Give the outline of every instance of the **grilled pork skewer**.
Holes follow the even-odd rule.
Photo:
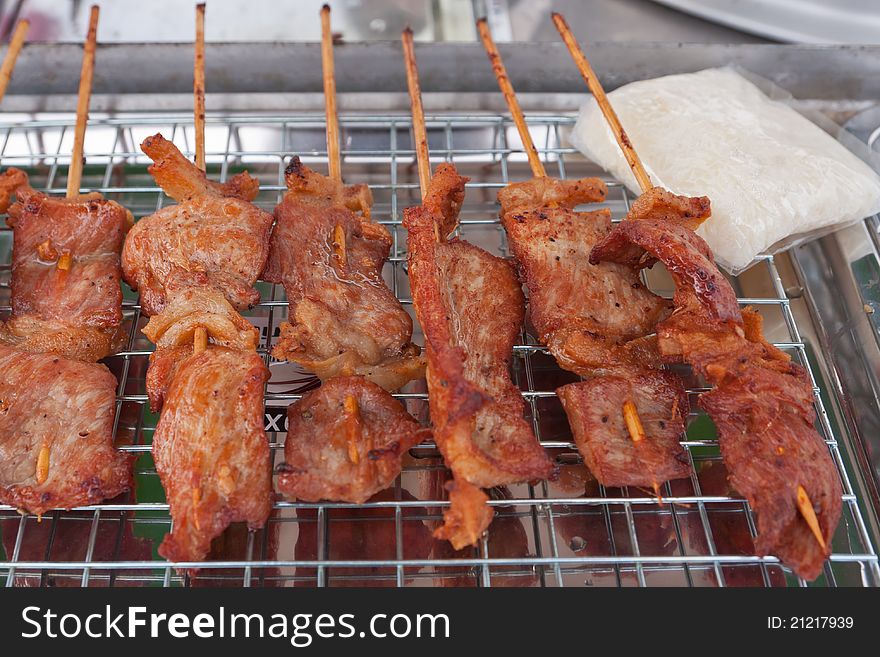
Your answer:
[[[197,32],[194,82],[197,159],[201,167],[188,161],[172,144],[159,135],[147,139],[141,147],[155,161],[149,170],[166,193],[179,202],[139,221],[129,234],[122,257],[126,279],[141,292],[142,310],[152,317],[143,331],[156,345],[147,375],[147,392],[152,410],[162,412],[153,438],[153,454],[174,523],[158,550],[161,555],[173,561],[200,561],[208,555],[212,541],[233,522],[245,521],[252,530],[265,525],[272,506],[271,456],[263,425],[263,391],[270,372],[255,349],[260,333],[236,312],[259,302],[259,293],[252,287],[265,263],[272,217],[249,203],[258,193],[258,182],[243,172],[222,185],[208,180],[202,167],[204,162],[204,54],[204,4],[197,7]]]
[[[423,377],[424,361],[417,346],[412,343],[412,320],[382,278],[382,269],[393,241],[386,228],[370,219],[371,193],[366,185],[345,186],[339,176],[338,131],[332,77],[332,44],[328,44],[329,32],[329,9],[322,13],[325,18],[325,88],[328,92],[327,121],[328,150],[332,175],[328,178],[311,170],[294,157],[286,171],[285,180],[289,190],[275,210],[276,224],[273,232],[269,261],[263,279],[284,285],[289,305],[288,321],[281,324],[281,335],[273,351],[274,358],[295,362],[325,381],[333,376],[362,375],[388,390],[396,390],[408,382]]]
[[[840,517],[842,491],[837,471],[824,442],[814,428],[813,390],[806,370],[763,339],[760,316],[749,309],[740,311],[732,287],[716,268],[706,242],[684,226],[672,224],[661,218],[634,215],[614,229],[606,239],[595,247],[591,257],[597,262],[607,260],[628,263],[661,261],[676,281],[675,313],[657,326],[660,352],[668,362],[687,362],[714,387],[700,396],[699,403],[718,426],[720,447],[733,487],[747,498],[757,517],[757,553],[775,555],[805,579],[816,579],[830,550],[830,541]]]
[[[448,485],[451,507],[443,513],[445,522],[434,535],[449,540],[456,549],[475,544],[494,515],[481,488],[547,478],[554,469],[524,417],[525,404],[518,388],[512,383],[509,372],[512,348],[523,321],[523,295],[512,265],[465,241],[448,237],[456,225],[466,180],[450,164],[439,165],[432,180],[423,179],[428,169],[426,136],[417,83],[417,74],[411,30],[402,34],[413,108],[414,134],[422,189],[428,190],[420,207],[406,209],[404,223],[408,230],[409,272],[415,308],[425,335],[428,364],[427,376],[430,408],[436,442],[455,479]]]
[[[831,551],[831,538],[840,519],[842,490],[836,468],[822,439],[814,427],[813,390],[806,370],[763,339],[760,315],[748,308],[741,311],[729,282],[718,271],[708,245],[692,231],[699,225],[692,210],[702,200],[679,197],[653,186],[633,146],[623,130],[597,78],[562,16],[554,13],[553,20],[612,129],[643,190],[627,217],[591,252],[591,262],[609,261],[645,268],[660,260],[676,282],[675,313],[658,325],[658,348],[667,362],[687,362],[714,387],[698,401],[717,425],[722,456],[728,469],[731,484],[747,498],[757,517],[756,551],[762,555],[773,554],[804,579],[816,579]]]
[[[122,310],[120,255],[123,240],[134,219],[126,209],[96,193],[80,195],[84,139],[94,66],[98,8],[93,6],[83,57],[74,144],[65,199],[54,198],[29,188],[24,172],[11,168],[3,174],[0,186],[4,206],[13,190],[18,200],[10,208],[7,223],[13,230],[13,254],[11,292],[12,317],[0,327],[0,342],[23,351],[52,353],[80,360],[94,362],[114,352],[119,347]]]
[[[130,489],[132,457],[113,448],[116,381],[106,366],[92,362],[109,354],[122,318],[119,261],[119,250],[131,216],[124,208],[95,194],[79,196],[81,163],[99,12],[96,6],[91,9],[89,30],[84,52],[76,132],[67,199],[55,199],[28,188],[25,174],[12,168],[2,175],[3,190],[15,191],[19,201],[10,209],[9,225],[13,227],[12,317],[0,330],[0,434],[0,502],[40,515],[51,509],[94,504]]]
[[[177,202],[137,222],[125,242],[122,264],[126,282],[139,292],[142,311],[150,317],[162,313],[169,304],[178,306],[172,319],[178,320],[183,304],[173,298],[188,292],[191,304],[221,294],[228,303],[220,314],[215,307],[211,312],[237,318],[235,310],[249,309],[260,301],[259,293],[253,287],[266,263],[272,216],[252,204],[259,191],[259,181],[243,171],[221,184],[209,180],[205,173],[204,3],[196,7],[196,33],[194,67],[194,117],[196,137],[195,165],[187,160],[174,145],[160,134],[147,138],[140,147],[154,161],[148,170],[165,193]]]
[[[500,55],[485,20],[479,20],[478,30],[528,157],[534,178],[530,181],[511,184],[499,192],[502,219],[510,246],[529,290],[529,316],[541,339],[561,366],[590,380],[561,387],[557,392],[567,414],[579,450],[593,475],[605,486],[650,486],[659,494],[660,483],[690,475],[689,456],[679,443],[687,411],[687,398],[682,382],[674,373],[659,371],[660,361],[652,335],[656,322],[668,315],[670,303],[649,291],[641,282],[638,269],[612,263],[590,264],[590,249],[611,231],[610,211],[575,212],[577,205],[605,200],[606,186],[596,178],[567,181],[547,177]]]
[[[324,379],[320,388],[309,393],[288,408],[288,428],[285,446],[285,462],[279,465],[278,490],[290,498],[310,501],[329,500],[362,503],[391,484],[400,472],[402,457],[409,448],[419,443],[427,433],[386,390],[363,376],[335,375]],[[318,184],[334,184],[341,190],[341,165],[336,107],[330,8],[325,5],[321,11],[322,33],[322,56],[324,75],[330,181],[312,173]],[[343,229],[338,237],[334,236],[335,266],[347,269],[350,258],[364,258],[364,254],[350,251],[350,246],[358,247],[358,241],[346,242]],[[389,363],[378,380],[392,389],[404,381]],[[384,254],[376,252],[373,266],[377,275],[382,265]],[[326,236],[317,236],[316,245],[326,244]],[[412,359],[421,370],[421,359]],[[377,323],[374,335],[382,329]]]

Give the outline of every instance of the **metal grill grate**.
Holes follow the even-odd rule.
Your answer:
[[[136,492],[96,506],[34,518],[0,506],[0,579],[7,586],[93,585],[216,586],[647,586],[806,585],[773,558],[753,556],[754,519],[746,503],[728,490],[712,424],[695,408],[701,382],[690,379],[691,421],[685,442],[697,472],[688,479],[663,485],[663,504],[639,489],[604,489],[588,475],[571,441],[565,416],[553,390],[575,377],[560,370],[527,330],[515,346],[514,379],[522,390],[536,434],[562,468],[559,480],[491,491],[497,517],[480,547],[456,553],[430,535],[446,503],[442,487],[447,475],[435,446],[423,443],[406,457],[402,474],[393,487],[365,505],[276,503],[268,525],[254,534],[236,525],[216,542],[197,578],[181,577],[155,551],[171,522],[149,451],[157,416],[147,409],[144,381],[151,345],[138,330],[145,324],[134,294],[126,290],[126,314],[129,337],[126,350],[106,361],[119,380],[116,422],[118,444],[136,454]],[[880,568],[826,407],[828,390],[820,386],[811,345],[803,339],[776,258],[768,257],[733,282],[742,303],[754,305],[764,316],[768,338],[810,369],[816,389],[817,426],[838,466],[844,489],[843,517],[833,542],[834,553],[817,585],[880,585]],[[505,236],[496,218],[495,192],[509,181],[528,178],[525,156],[509,120],[496,114],[429,116],[428,123],[432,158],[453,161],[471,180],[461,216],[461,235],[493,252],[507,255]],[[389,227],[394,239],[385,279],[411,312],[405,260],[406,235],[401,226],[402,209],[418,202],[418,188],[407,116],[343,116],[344,174],[348,182],[369,182],[375,197],[374,217]],[[263,182],[258,204],[270,211],[283,193],[283,168],[291,152],[323,171],[326,158],[322,116],[209,116],[207,134],[209,174],[222,179],[246,167]],[[93,118],[87,134],[84,186],[126,205],[139,219],[169,202],[146,172],[147,161],[136,145],[158,130],[188,151],[193,142],[190,116],[139,115]],[[35,188],[62,194],[72,138],[72,118],[63,115],[0,125],[1,164],[26,168]],[[564,144],[572,116],[535,116],[528,121],[550,172],[566,178],[599,174],[596,167]],[[280,462],[286,406],[316,381],[288,364],[270,363],[273,373],[266,395],[266,424],[276,462]],[[287,308],[283,288],[259,282],[263,302],[248,315],[262,330],[261,353],[265,358]],[[8,312],[11,232],[0,231],[0,304]],[[397,395],[417,418],[427,422],[425,383],[418,381]],[[632,197],[612,180],[607,205],[619,220]],[[673,286],[665,274],[649,271],[647,282],[656,291],[670,295]]]

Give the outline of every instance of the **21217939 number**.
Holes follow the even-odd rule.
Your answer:
[[[855,626],[853,617],[843,616],[794,616],[787,618],[776,616],[769,616],[767,619],[767,625],[768,629],[851,629]]]

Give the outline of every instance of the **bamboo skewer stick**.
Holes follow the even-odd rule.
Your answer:
[[[205,9],[206,5],[204,3],[196,5],[196,21],[194,67],[194,113],[195,135],[195,163],[201,171],[206,171],[205,150],[205,115],[206,111],[205,104]]]
[[[326,3],[320,11],[322,36],[321,47],[323,87],[324,88],[326,135],[329,177],[334,181],[342,182],[342,168],[340,149],[340,135],[336,99],[335,68],[333,46],[333,37],[331,25],[331,9]],[[346,254],[345,233],[342,225],[337,223],[331,236],[336,262],[340,269],[344,269],[346,265]]]
[[[827,545],[821,530],[815,510],[805,489],[802,485],[798,485],[797,490],[797,504],[800,512],[823,551],[827,551]]]
[[[194,353],[199,353],[203,351],[207,348],[208,336],[206,328],[200,326],[194,330],[193,339],[193,349]]]
[[[340,137],[336,98],[335,69],[333,47],[333,37],[331,28],[330,7],[325,4],[321,10],[322,44],[321,48],[323,85],[324,89],[326,121],[326,133],[329,176],[336,181],[342,181],[340,146]]]
[[[347,254],[345,230],[342,224],[335,224],[332,235],[332,243],[333,255],[335,259],[335,263],[340,271],[344,271],[347,266]]]
[[[45,442],[39,451],[36,463],[35,478],[38,485],[42,484],[48,479],[50,459],[50,447]]]
[[[581,74],[595,98],[621,149],[642,191],[646,192],[654,186],[630,140],[614,110],[595,72],[580,47],[565,19],[561,14],[554,12],[552,16],[553,21]]]
[[[411,112],[413,124],[413,136],[417,162],[421,194],[422,200],[426,197],[431,178],[431,172],[428,145],[417,65],[414,48],[413,33],[409,26],[402,32],[402,40],[408,87],[411,105]]]
[[[94,71],[97,29],[100,10],[97,5],[93,5],[90,12],[89,27],[84,49],[78,95],[77,114],[73,147],[67,182],[67,198],[74,198],[79,195],[83,166],[84,137],[87,123]]]
[[[626,400],[623,405],[623,413],[624,421],[633,444],[636,446],[647,437],[636,406],[631,400]],[[659,483],[652,480],[652,486],[656,496],[662,501],[659,489]]]
[[[21,19],[18,22],[10,42],[0,70],[0,103],[4,97],[8,86],[19,54],[24,44],[27,33],[29,29],[30,23],[27,19]]]
[[[642,424],[637,412],[635,405],[632,401],[628,400],[623,403],[623,413],[625,422],[633,442],[638,443],[646,438],[646,435]]]
[[[195,164],[201,171],[206,171],[205,150],[205,13],[206,4],[202,3],[196,6],[196,23],[194,49],[194,84],[193,88],[194,98],[195,154]],[[193,334],[193,353],[197,354],[207,350],[208,338],[207,328],[197,327]]]
[[[360,456],[358,450],[358,441],[360,437],[361,429],[361,418],[359,405],[357,399],[350,394],[345,397],[343,405],[345,415],[346,437],[347,448],[349,459],[352,463],[356,465],[360,463]]]
[[[501,56],[493,39],[486,18],[477,20],[477,28],[482,42],[493,68],[494,73],[514,122],[527,155],[532,172],[535,177],[546,177],[546,171],[532,139],[521,108],[516,97],[514,89],[508,76]]]

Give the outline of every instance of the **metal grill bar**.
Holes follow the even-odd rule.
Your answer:
[[[155,552],[171,521],[149,450],[157,417],[148,410],[143,378],[152,347],[140,332],[145,322],[135,295],[126,290],[125,312],[128,337],[124,350],[107,361],[119,381],[115,426],[119,448],[137,454],[135,492],[114,500],[37,519],[0,505],[0,575],[6,585],[151,586],[451,586],[651,586],[806,585],[772,557],[756,557],[751,549],[756,524],[746,501],[727,490],[713,428],[693,402],[705,384],[688,379],[691,427],[682,440],[696,469],[689,479],[665,484],[662,506],[648,490],[601,488],[589,477],[574,446],[554,388],[574,378],[560,370],[526,327],[514,349],[513,377],[522,392],[535,433],[560,466],[560,480],[491,491],[496,520],[479,548],[457,552],[430,536],[448,502],[443,492],[445,468],[433,442],[412,449],[393,488],[365,504],[276,502],[267,526],[254,534],[233,526],[215,546],[207,562],[175,564],[203,569],[197,578],[181,576]],[[754,306],[763,314],[769,339],[809,369],[816,396],[817,428],[828,445],[843,483],[844,514],[833,542],[834,553],[817,586],[880,585],[880,568],[824,396],[832,393],[812,365],[812,344],[803,335],[775,258],[763,255],[747,275],[733,280],[741,304]],[[493,113],[428,116],[429,140],[435,162],[452,161],[470,178],[459,231],[463,237],[501,256],[509,256],[506,236],[498,221],[495,192],[511,181],[530,177],[517,134],[507,118]],[[394,241],[385,276],[392,290],[411,313],[402,210],[419,202],[410,119],[401,114],[348,116],[341,119],[345,179],[369,184],[375,197],[374,217],[390,229]],[[321,170],[325,161],[323,115],[233,115],[208,117],[208,173],[222,180],[246,167],[263,181],[257,204],[270,211],[281,198],[286,157],[295,152]],[[169,202],[145,171],[148,160],[136,147],[143,138],[160,130],[187,151],[192,140],[190,115],[95,116],[87,133],[83,186],[125,204],[140,218]],[[0,125],[0,164],[26,167],[35,188],[64,193],[72,117],[50,116]],[[299,397],[314,378],[271,360],[270,351],[287,304],[282,286],[259,283],[263,301],[247,315],[262,330],[259,352],[274,372],[266,392],[266,426],[275,464],[283,447],[285,405]],[[563,178],[601,173],[565,142],[572,116],[544,114],[527,117],[542,159]],[[0,229],[0,312],[8,312],[11,234]],[[419,420],[428,421],[425,383],[414,383],[396,395]],[[626,213],[633,198],[618,182],[609,180],[608,206],[616,222]],[[651,271],[645,281],[653,290],[668,296],[674,288],[666,275]]]

